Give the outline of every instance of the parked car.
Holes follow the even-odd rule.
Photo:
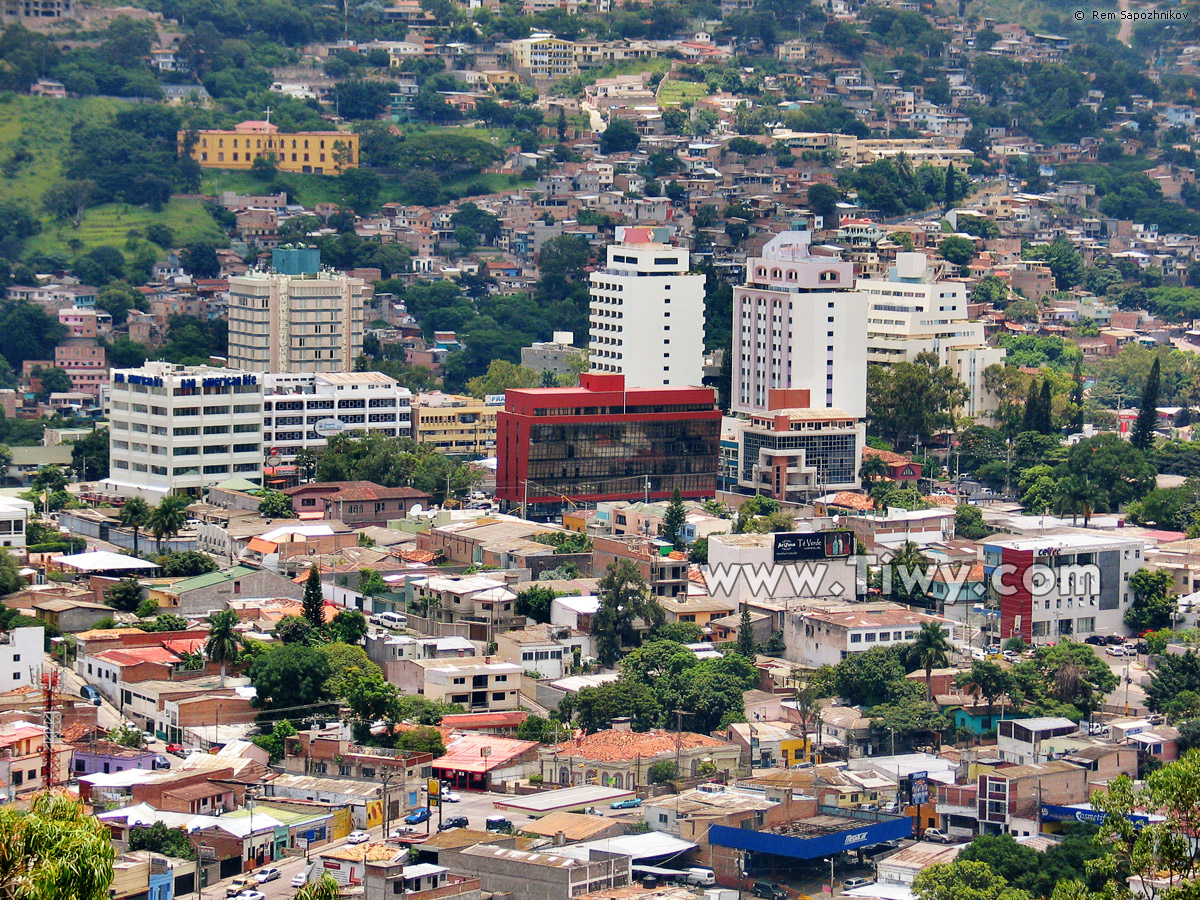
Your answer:
[[[953,843],[956,839],[937,828],[925,828],[923,835],[923,839],[930,842],[947,843]]]
[[[609,805],[611,809],[631,809],[641,807],[642,803],[642,799],[635,797],[615,801]]]
[[[1129,653],[1123,645],[1111,645],[1106,647],[1105,651],[1106,655],[1114,657],[1124,657],[1132,654]]]
[[[685,882],[690,885],[705,887],[716,885],[715,874],[712,869],[701,867],[690,867],[685,878]]]
[[[500,832],[511,833],[513,830],[513,824],[506,817],[500,816],[490,816],[486,818],[485,830],[491,832]]]
[[[866,886],[874,883],[874,878],[858,877],[854,877],[842,881],[842,889],[847,890]]]
[[[164,755],[158,754],[153,759],[152,764],[153,770],[158,770],[169,769],[171,766],[170,760]]]
[[[1107,642],[1103,636],[1094,634],[1088,636],[1084,639],[1084,643],[1095,646],[1104,646]]]
[[[439,827],[439,831],[444,831],[456,828],[465,828],[469,827],[469,819],[465,816],[452,816],[446,818]]]
[[[233,898],[245,891],[254,889],[257,883],[253,877],[249,875],[243,875],[234,878],[226,888],[226,894],[227,898]]]
[[[279,879],[281,876],[281,870],[275,867],[265,867],[254,872],[252,876],[256,879],[259,884],[266,883],[270,881]]]
[[[371,836],[365,831],[356,830],[350,833],[347,838],[347,843],[353,845],[369,842]]]
[[[1125,635],[1116,634],[1112,634],[1105,637],[1106,644],[1111,645],[1120,645],[1124,643],[1126,639]]]
[[[389,836],[388,835],[389,840],[410,837],[418,833],[416,829],[405,826],[393,830]]]
[[[440,794],[442,801],[449,803],[456,803],[461,802],[461,796],[457,793],[452,791],[448,791]]]
[[[101,695],[95,687],[86,684],[81,687],[80,695],[85,699],[97,706],[101,706],[102,700]]]
[[[142,731],[142,737],[143,741],[148,744],[153,742],[157,740],[157,737],[154,732],[148,731]]]
[[[294,888],[302,888],[307,882],[307,876],[306,872],[302,870],[295,875],[291,880],[290,885]]]
[[[186,752],[182,744],[177,743],[170,743],[165,746],[166,753],[182,757],[186,755]]]
[[[236,895],[236,900],[266,900],[266,895],[261,891],[253,889],[249,889],[243,891]]]
[[[429,808],[424,807],[415,810],[403,819],[405,824],[412,825],[420,824],[427,821],[431,818],[431,812]]]
[[[780,885],[770,882],[760,881],[754,883],[752,891],[753,895],[764,900],[787,900],[789,895],[786,889]]]

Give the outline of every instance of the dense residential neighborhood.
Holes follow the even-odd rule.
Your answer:
[[[345,0],[161,0],[120,7],[86,0],[4,0],[0,7],[0,771],[0,888],[17,900],[339,900],[733,900],[808,900],[820,894],[879,900],[1189,900],[1200,886],[1195,804],[1200,785],[1200,259],[1200,41],[1191,0],[1063,9],[1044,2],[869,0]]]

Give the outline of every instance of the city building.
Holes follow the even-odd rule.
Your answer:
[[[971,392],[960,413],[974,417],[983,416],[995,409],[998,399],[984,388],[983,373],[987,366],[1004,363],[1007,350],[987,346],[983,323],[969,321],[967,314],[968,293],[965,283],[958,281],[936,281],[925,253],[900,252],[886,279],[858,281],[858,291],[868,294],[867,360],[869,364],[885,365],[914,360],[919,353],[932,352],[938,357],[939,364],[951,367]]]
[[[430,445],[443,454],[468,454],[474,456],[495,456],[497,417],[503,405],[503,395],[489,396],[482,400],[466,396],[447,394],[438,391],[418,395],[412,402],[412,435],[418,443]]]
[[[523,70],[535,79],[554,79],[578,74],[578,70],[573,42],[559,39],[550,33],[533,33],[529,37],[512,41],[509,46],[513,64],[517,68]]]
[[[111,374],[109,409],[110,429],[110,476],[101,482],[101,491],[156,500],[175,492],[197,495],[204,489],[235,476],[260,483],[262,475],[263,383],[260,373],[203,366],[186,366],[153,360],[136,369],[114,370]]]
[[[574,346],[574,333],[567,331],[555,331],[551,341],[537,342],[521,349],[521,365],[542,374],[548,372],[555,376],[572,374],[572,363],[586,358],[586,350]]]
[[[194,144],[189,144],[189,132],[180,130],[177,137],[180,156],[189,155],[202,167],[239,170],[250,170],[257,158],[273,160],[277,169],[284,172],[320,174],[335,174],[359,165],[359,135],[348,131],[324,131],[280,133],[277,126],[267,121],[250,120],[241,122],[230,129],[201,130],[197,133]]]
[[[788,650],[785,658],[814,668],[824,665],[835,665],[852,653],[912,642],[925,623],[940,623],[949,640],[951,633],[951,623],[938,617],[915,612],[897,604],[885,601],[862,603],[830,604],[790,612],[785,619],[784,637]]]
[[[1053,644],[1068,636],[1077,641],[1094,634],[1106,635],[1127,633],[1123,615],[1134,599],[1128,579],[1145,564],[1143,540],[1086,532],[1068,531],[1046,535],[990,539],[984,543],[984,574],[1000,600],[999,634],[994,637],[1006,639],[1017,635],[1030,644]]]
[[[285,247],[274,249],[270,269],[254,269],[229,279],[228,324],[228,365],[254,371],[278,373],[349,373],[356,358],[362,353],[364,304],[370,290],[364,281],[321,266],[319,249],[306,247]]]
[[[32,685],[36,676],[41,671],[43,660],[44,628],[40,626],[17,627],[9,631],[0,633],[0,694]]]
[[[9,550],[23,550],[26,546],[26,526],[34,508],[33,503],[16,497],[2,496],[0,500],[0,546]]]
[[[645,581],[650,594],[655,597],[672,598],[686,596],[689,585],[687,555],[674,550],[672,543],[655,538],[635,535],[614,537],[596,536],[593,541],[593,567],[596,572],[605,572],[612,563],[626,562],[631,563]]]
[[[437,659],[401,659],[389,665],[389,676],[404,694],[419,694],[430,700],[457,704],[472,712],[513,710],[519,708],[521,682],[523,669],[521,665],[493,661],[491,657],[466,657]]]
[[[279,456],[284,464],[293,463],[297,454],[303,451],[315,452],[324,447],[329,437],[342,433],[357,434],[377,433],[390,437],[409,437],[411,433],[411,392],[389,376],[379,372],[312,372],[293,374],[268,373],[264,377],[263,444]]]
[[[283,492],[292,498],[293,511],[300,520],[337,520],[354,529],[372,526],[385,527],[388,521],[407,517],[413,509],[422,506],[428,508],[432,499],[430,495],[417,489],[405,486],[390,488],[367,481],[345,482],[312,482],[287,489]]]
[[[72,17],[74,12],[73,0],[4,0],[0,5],[0,22],[30,24],[44,23],[48,20],[55,20]]]
[[[623,375],[583,373],[580,388],[513,389],[506,392],[505,408],[498,416],[498,462],[497,494],[508,508],[527,505],[526,514],[549,513],[572,501],[669,499],[677,487],[684,498],[709,498],[715,493],[721,417],[711,388],[627,388]]]
[[[746,283],[733,289],[733,352],[731,406],[741,415],[768,410],[771,389],[808,389],[813,407],[839,410],[859,420],[865,416],[867,355],[864,338],[867,328],[867,294],[855,289],[853,264],[833,256],[815,255],[810,248],[811,234],[807,231],[785,231],[765,243],[760,256],[747,259]]]
[[[851,413],[835,407],[813,407],[808,389],[769,389],[767,410],[732,423],[735,453],[724,460],[733,477],[730,487],[745,493],[754,493],[789,502],[804,502],[812,496],[830,491],[857,489],[860,485],[858,460],[865,442],[865,424]]]
[[[590,332],[589,355],[592,371],[623,374],[628,388],[645,388],[661,386],[680,387],[700,385],[703,378],[705,277],[689,274],[690,252],[662,242],[670,228],[616,227],[617,243],[607,246],[607,264],[590,275]]]

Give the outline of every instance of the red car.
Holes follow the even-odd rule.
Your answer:
[[[184,755],[184,747],[180,744],[176,743],[166,744],[165,750],[169,753],[180,756]]]

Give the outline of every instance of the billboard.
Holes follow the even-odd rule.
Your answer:
[[[911,801],[913,805],[919,806],[928,803],[929,796],[928,773],[924,771],[912,773],[910,777],[911,787]]]
[[[774,562],[778,563],[811,560],[842,558],[848,557],[854,553],[856,546],[854,535],[849,531],[825,531],[808,533],[778,533],[774,535]]]
[[[709,844],[756,853],[765,853],[799,859],[813,859],[829,856],[844,851],[851,851],[888,840],[898,840],[912,835],[912,819],[908,817],[887,817],[875,822],[846,819],[846,829],[827,834],[804,838],[719,825],[709,826]]]
[[[1106,813],[1100,810],[1047,804],[1041,804],[1041,821],[1076,821],[1091,824],[1103,824],[1107,817]],[[1151,821],[1146,816],[1130,814],[1126,817],[1135,825],[1143,825]]]

